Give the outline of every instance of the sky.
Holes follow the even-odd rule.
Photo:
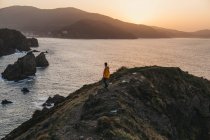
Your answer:
[[[32,6],[44,9],[50,9],[64,7],[74,7],[89,12],[98,13],[116,18],[121,20],[138,24],[143,24],[153,26],[157,26],[167,28],[175,29],[185,31],[194,31],[204,29],[210,29],[210,0],[0,0],[0,8],[16,5]]]

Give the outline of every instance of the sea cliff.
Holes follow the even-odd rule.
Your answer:
[[[206,80],[206,79],[194,76],[183,71],[179,68],[151,66],[152,67],[130,68],[132,69],[122,68],[120,69],[112,75],[109,81],[110,83],[108,90],[103,88],[101,81],[89,85],[85,85],[80,89],[70,94],[67,98],[63,99],[52,108],[50,109],[45,108],[41,111],[36,111],[30,120],[27,121],[7,135],[3,140],[83,140],[155,140],[210,140],[209,130],[210,132],[210,113],[209,109],[210,101],[210,81]]]

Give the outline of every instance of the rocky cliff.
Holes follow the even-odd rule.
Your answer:
[[[178,68],[162,67],[153,66],[153,67],[134,68],[130,69],[122,68],[112,75],[110,79],[110,85],[108,90],[103,88],[101,81],[93,84],[83,86],[82,88],[71,94],[65,99],[50,109],[45,108],[41,111],[36,111],[31,119],[23,124],[6,136],[3,140],[75,140],[98,140],[102,139],[107,140],[210,140],[209,130],[210,132],[210,115],[209,111],[210,99],[210,81],[189,74],[183,71]]]
[[[15,52],[15,50],[24,51],[29,51],[30,49],[28,45],[27,46],[27,41],[25,36],[20,33],[19,31],[7,29],[0,29],[0,38],[1,42],[0,49],[0,56],[5,55],[11,54]]]
[[[8,55],[14,53],[16,50],[21,51],[29,51],[30,49],[30,47],[38,46],[38,40],[34,38],[30,39],[31,38],[27,39],[21,32],[15,30],[9,29],[0,29],[0,57],[6,55]]]

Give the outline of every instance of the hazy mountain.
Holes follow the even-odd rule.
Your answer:
[[[111,38],[120,39],[133,39],[137,38],[136,36],[120,28],[116,27],[111,24],[104,22],[95,20],[91,20],[87,19],[88,20],[83,19],[85,20],[81,20],[69,26],[55,32],[53,32],[54,37],[69,38],[74,38],[93,39],[113,39]]]
[[[202,30],[191,33],[195,36],[198,36],[204,38],[209,38],[210,36],[210,30],[209,30],[205,29],[207,30]]]
[[[158,31],[163,33],[168,36],[172,38],[173,37],[184,37],[182,38],[187,37],[193,37],[193,35],[189,32],[180,31],[171,29],[169,29],[158,27],[153,26],[154,29],[158,30]]]
[[[58,37],[60,36],[77,38],[84,37],[84,34],[88,34],[87,38],[93,38],[97,37],[100,38],[104,36],[106,38],[111,38],[109,37],[118,38],[158,38],[181,37],[210,37],[210,31],[206,31],[209,33],[204,33],[198,32],[190,33],[173,30],[163,29],[165,28],[154,27],[143,25],[134,24],[125,22],[106,16],[94,13],[87,12],[74,8],[69,8],[47,9],[39,9],[34,7],[22,6],[13,6],[1,9],[0,10],[0,28],[10,28],[19,30],[23,32],[37,34],[41,36],[47,36]],[[62,35],[63,33],[65,34],[66,32],[67,29],[68,35]],[[74,33],[68,30],[74,30]],[[105,33],[107,35],[101,35]]]

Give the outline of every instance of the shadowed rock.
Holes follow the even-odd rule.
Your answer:
[[[37,50],[32,50],[31,52],[37,53],[35,52],[41,52]]]
[[[49,97],[47,100],[43,105],[44,107],[49,106],[53,105],[51,104],[57,105],[57,104],[62,102],[63,100],[64,102],[65,97],[58,95],[53,96],[55,97]]]
[[[32,76],[35,75],[36,71],[36,66],[35,57],[33,53],[32,52],[28,53],[23,57],[18,59],[18,61],[13,64],[8,65],[4,72],[3,71],[2,76],[5,80],[6,79],[10,81],[17,80],[21,80],[27,78],[28,76]]]
[[[22,88],[21,90],[24,94],[30,92],[28,88]]]
[[[1,104],[4,105],[14,103],[10,101],[9,101],[5,99],[6,100],[2,100]]]
[[[35,38],[27,38],[27,42],[30,47],[38,47],[39,45],[38,40]]]
[[[49,66],[49,63],[46,58],[44,52],[42,52],[36,57],[35,61],[36,59],[36,66],[39,67],[45,67]]]
[[[15,50],[24,51],[29,51],[30,49],[27,43],[27,40],[25,36],[18,31],[9,29],[0,29],[0,56],[11,54],[15,52]]]

